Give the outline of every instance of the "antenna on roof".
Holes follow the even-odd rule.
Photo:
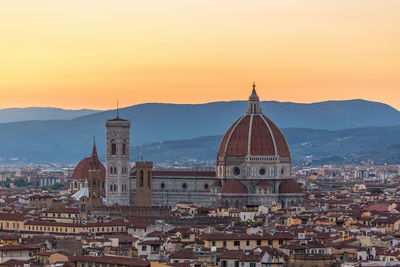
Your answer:
[[[117,99],[117,111],[116,109],[117,113],[117,118],[119,118],[119,104]]]

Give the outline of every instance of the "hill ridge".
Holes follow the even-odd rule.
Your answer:
[[[105,131],[104,121],[115,117],[116,110],[105,110],[67,120],[46,120],[0,123],[0,158],[7,158],[14,157],[35,162],[51,161],[58,162],[77,162],[90,150],[91,141],[94,136],[98,142],[98,150],[100,154],[104,153]],[[247,101],[211,102],[207,104],[165,104],[147,103],[119,109],[120,117],[131,120],[131,145],[140,145],[169,140],[179,140],[216,135],[222,135],[239,116],[243,115],[247,106]],[[361,100],[348,100],[327,103],[321,102],[311,104],[285,103],[275,101],[262,101],[261,106],[264,113],[281,128],[292,128],[291,132],[297,132],[290,137],[294,142],[303,139],[303,135],[310,135],[319,140],[324,135],[325,139],[334,133],[317,131],[328,130],[334,131],[364,127],[385,127],[400,125],[400,112],[385,104]],[[379,130],[373,131],[364,129],[365,135],[369,135],[369,141],[382,134]],[[310,131],[300,129],[314,129]],[[389,128],[384,131],[391,132]]]

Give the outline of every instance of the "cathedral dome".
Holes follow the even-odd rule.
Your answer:
[[[235,179],[234,179],[226,182],[222,187],[220,191],[221,194],[247,194],[247,191],[245,186],[240,182]]]
[[[85,180],[88,178],[88,174],[90,167],[91,157],[87,157],[80,161],[75,168],[72,174],[71,179],[84,180]],[[100,179],[104,180],[106,177],[106,171],[104,165],[100,162],[99,161]]]
[[[291,179],[289,180],[287,180],[281,183],[279,187],[279,193],[284,194],[298,193],[302,193],[302,189],[301,188],[296,182]]]
[[[255,85],[253,85],[253,91],[249,99],[249,106],[245,114],[235,121],[225,134],[220,143],[218,153],[218,157],[240,156],[273,156],[286,157],[290,158],[290,152],[288,144],[283,134],[277,126],[267,117],[263,114],[259,105],[258,97],[255,90]]]

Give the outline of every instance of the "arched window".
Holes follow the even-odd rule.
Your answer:
[[[125,155],[126,153],[126,145],[125,141],[122,145],[122,154]]]
[[[111,184],[109,185],[110,189],[110,192],[114,191],[113,190],[113,185]]]
[[[110,169],[110,174],[117,174],[117,168],[115,166],[111,166]]]
[[[116,152],[117,148],[116,150],[116,144],[114,140],[112,140],[111,143],[111,153],[112,155],[116,155],[117,151]]]
[[[118,185],[114,184],[114,191],[117,192],[117,186]]]
[[[143,186],[144,183],[143,178],[144,180],[143,176],[144,174],[142,169],[140,172],[140,186],[144,187]]]
[[[151,173],[149,169],[148,174],[148,180],[147,178],[148,183],[148,187],[151,188]]]

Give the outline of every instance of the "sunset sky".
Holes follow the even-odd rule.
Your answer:
[[[76,109],[84,108],[105,109],[114,108],[117,98],[123,107],[146,102],[192,103],[248,99],[252,81],[256,80],[259,97],[263,100],[306,102],[360,98],[370,100],[384,102],[400,110],[400,0],[394,0],[239,0],[164,0],[156,1],[112,0],[108,1],[98,0],[13,0],[0,2],[0,107],[52,106]]]

